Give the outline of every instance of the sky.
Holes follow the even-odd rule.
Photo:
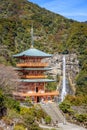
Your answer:
[[[84,22],[82,21],[87,21],[87,0],[29,0],[29,1],[39,5],[39,6],[49,10],[58,14],[62,15],[67,18],[76,20],[77,21]]]

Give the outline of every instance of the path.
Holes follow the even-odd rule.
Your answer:
[[[68,123],[64,125],[63,123],[59,123],[58,128],[54,127],[47,126],[45,125],[40,125],[42,124],[38,125],[42,128],[48,128],[50,130],[54,128],[54,129],[59,130],[87,130],[87,129],[80,126],[74,124]]]
[[[64,124],[66,125],[62,124],[59,124],[59,127],[63,129],[61,130],[87,130],[87,129],[77,125],[69,123]]]
[[[53,122],[53,123],[57,123],[55,122],[58,121],[58,123],[63,123],[64,121],[64,117],[61,113],[59,109],[57,104],[55,103],[51,103],[47,102],[49,103],[41,104],[42,109],[50,116]]]
[[[48,103],[44,104],[41,104],[41,106],[46,113],[51,116],[51,118],[54,124],[55,123],[57,119],[58,123],[58,128],[54,127],[47,126],[43,125],[40,124],[39,126],[43,128],[48,128],[50,130],[53,128],[56,128],[56,130],[87,130],[87,129],[82,127],[75,124],[70,124],[72,123],[65,122],[64,117],[60,111],[57,104],[53,103]]]

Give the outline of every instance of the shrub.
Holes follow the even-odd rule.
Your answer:
[[[51,117],[50,116],[46,116],[45,119],[46,124],[50,124],[51,122]]]
[[[7,98],[7,96],[5,102],[6,100],[6,106],[11,109],[13,108],[14,109],[18,112],[20,111],[20,103],[17,101],[11,98]]]
[[[30,98],[31,97],[27,97],[25,101],[25,105],[28,106],[33,106],[32,102]]]
[[[68,95],[67,95],[65,99],[65,101],[71,102],[69,103],[72,105],[79,106],[85,104],[87,104],[87,95],[76,96]]]
[[[14,130],[26,130],[24,126],[22,125],[16,125],[14,128]]]
[[[70,103],[65,101],[66,102],[62,102],[59,106],[61,110],[65,113],[67,113],[71,107],[71,104]]]
[[[76,120],[80,122],[87,122],[87,114],[79,114],[75,115]]]

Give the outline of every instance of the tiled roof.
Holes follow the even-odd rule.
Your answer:
[[[51,57],[53,55],[49,54],[48,54],[44,52],[34,48],[31,48],[23,52],[19,53],[15,55],[13,55],[13,57],[17,57],[26,56],[30,56],[43,57]]]
[[[51,70],[53,68],[15,68],[15,70],[30,70],[28,71],[33,70]]]

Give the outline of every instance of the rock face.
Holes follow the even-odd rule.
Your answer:
[[[75,94],[76,89],[75,88],[75,78],[76,76],[79,72],[79,62],[77,58],[77,55],[75,54],[68,54],[66,55],[65,56],[66,66],[65,64],[66,71],[66,75],[65,73],[66,77],[67,81],[66,80],[67,86],[66,84],[67,88],[67,92],[70,94]],[[62,86],[61,88],[62,84],[63,69],[63,56],[65,55],[61,54],[55,53],[57,54],[54,54],[52,58],[49,58],[45,59],[45,62],[48,62],[50,67],[53,69],[49,71],[48,70],[48,74],[54,77],[55,80],[57,77],[58,76],[60,76],[60,82],[57,87],[57,88],[61,94]]]
[[[48,72],[48,73],[53,76],[55,77],[57,75],[62,76],[62,74],[63,68],[62,70],[63,66],[62,68],[63,64],[63,55],[61,54],[55,53],[57,54],[54,54],[52,58],[48,58],[44,61],[46,61],[50,64],[48,65],[53,69]],[[77,55],[75,54],[67,54],[66,56],[65,54],[66,64],[66,74],[67,78],[69,75],[71,78],[71,79],[76,76],[79,72],[79,62],[77,58]]]

